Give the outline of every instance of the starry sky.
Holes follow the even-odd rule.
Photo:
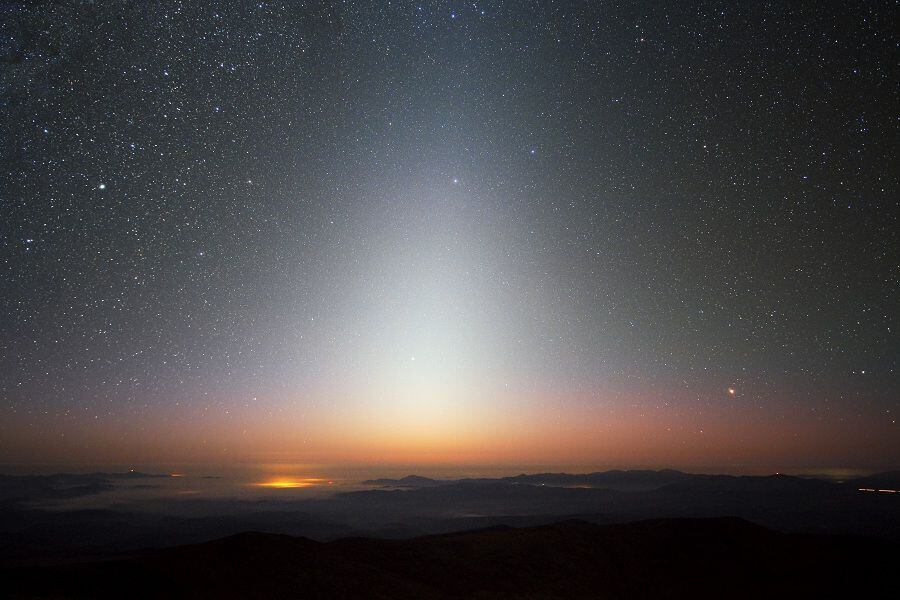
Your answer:
[[[3,2],[0,15],[0,463],[303,460],[322,462],[747,466],[759,468],[896,467],[900,453],[898,357],[898,72],[897,3],[522,1],[73,2]]]

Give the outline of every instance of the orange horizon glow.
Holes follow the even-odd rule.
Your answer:
[[[259,482],[251,484],[255,487],[260,487],[274,489],[289,489],[306,488],[324,484],[326,480],[319,478],[276,478],[263,482]]]
[[[223,464],[284,462],[323,465],[403,465],[427,467],[446,465],[585,465],[621,468],[648,467],[693,468],[700,466],[774,470],[843,467],[888,470],[896,467],[889,458],[900,455],[900,440],[891,421],[854,418],[836,409],[825,419],[809,419],[809,413],[786,402],[778,408],[762,410],[754,401],[722,402],[722,386],[700,399],[666,381],[657,388],[610,384],[598,390],[574,392],[547,388],[510,392],[457,403],[438,395],[409,406],[391,408],[386,400],[365,404],[366,395],[322,396],[322,411],[304,411],[294,407],[279,409],[281,398],[268,399],[265,411],[254,405],[209,416],[199,423],[188,418],[173,420],[165,413],[151,413],[137,427],[130,423],[92,423],[89,430],[67,420],[36,430],[24,414],[0,414],[0,454],[10,464],[78,462],[88,464],[170,464],[163,472],[174,478],[185,473],[180,466],[193,463]],[[296,489],[323,484],[310,475],[328,475],[316,471],[300,470],[292,472],[269,472],[255,484],[268,489]],[[748,398],[748,390],[733,388],[735,398]]]

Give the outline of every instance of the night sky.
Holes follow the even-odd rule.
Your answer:
[[[328,462],[714,466],[780,469],[892,467],[900,457],[898,156],[898,8],[896,2],[387,2],[73,2],[4,2],[0,14],[0,463],[297,460]]]

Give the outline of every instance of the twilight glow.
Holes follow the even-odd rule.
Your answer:
[[[886,160],[899,137],[885,64],[893,64],[888,26],[847,5],[840,30],[813,14],[788,19],[781,4],[764,16],[750,4],[720,10],[656,3],[613,8],[604,3],[361,2],[303,6],[280,2],[146,8],[117,3],[12,8],[1,24],[9,57],[4,84],[0,318],[0,464],[181,464],[291,461],[324,464],[665,466],[785,470],[892,467],[900,451],[897,362],[898,222],[884,210],[897,200],[897,168]],[[281,473],[252,485],[277,489],[329,485],[326,479]]]

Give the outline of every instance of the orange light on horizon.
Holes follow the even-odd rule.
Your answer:
[[[271,480],[252,484],[253,486],[274,489],[288,489],[312,487],[321,484],[324,480],[320,478],[301,478],[293,479],[279,478]]]

